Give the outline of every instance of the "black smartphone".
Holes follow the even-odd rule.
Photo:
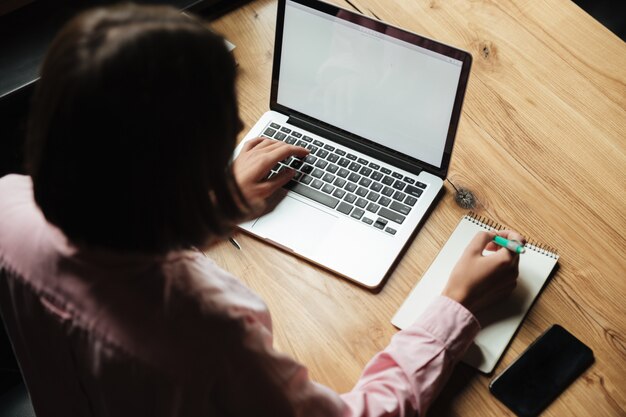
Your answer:
[[[591,349],[562,327],[555,324],[541,335],[510,365],[501,373],[492,380],[489,386],[490,392],[518,416],[523,417],[529,417],[536,416],[544,409],[581,374],[594,362],[593,353]]]

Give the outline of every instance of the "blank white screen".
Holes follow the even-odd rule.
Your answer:
[[[277,102],[287,107],[440,168],[462,65],[462,62],[424,49],[332,16],[325,15],[315,10],[287,1],[285,15]]]

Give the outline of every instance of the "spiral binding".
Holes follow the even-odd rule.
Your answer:
[[[498,230],[502,230],[504,227],[500,224],[486,217],[479,215],[471,211],[463,217],[469,221],[484,228],[489,231]],[[556,259],[559,257],[556,249],[550,246],[540,243],[533,239],[529,239],[524,247],[546,256]]]

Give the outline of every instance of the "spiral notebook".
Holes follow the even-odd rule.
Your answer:
[[[554,250],[544,245],[532,242],[526,244],[526,252],[520,255],[518,285],[508,299],[478,314],[482,329],[464,356],[463,361],[485,373],[490,373],[494,368],[555,266],[559,257]],[[500,225],[488,219],[471,213],[464,216],[431,265],[391,320],[392,324],[401,329],[408,327],[417,319],[435,297],[441,293],[454,266],[471,239],[480,231],[490,231],[502,229]]]

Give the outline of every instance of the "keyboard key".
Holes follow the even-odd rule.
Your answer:
[[[317,147],[313,145],[308,145],[307,148],[308,149],[310,150],[310,155],[314,155],[318,150],[318,147]]]
[[[286,186],[286,188],[292,191],[309,198],[319,203],[334,209],[339,202],[339,200],[331,196],[296,182],[290,181]]]
[[[318,140],[313,139],[313,144],[319,147],[323,146],[324,144],[324,143]]]
[[[408,194],[417,198],[419,198],[423,192],[423,190],[419,188],[414,187],[410,185],[407,185],[405,191]]]
[[[314,164],[317,160],[318,159],[314,156],[309,154],[305,157],[304,161],[310,164]]]
[[[394,199],[400,202],[402,202],[406,196],[407,195],[399,191],[396,191],[392,197]]]
[[[346,166],[347,168],[350,164],[350,162],[349,160],[345,158],[341,158],[338,162],[338,165],[345,168]]]
[[[374,170],[376,170],[380,169],[380,166],[372,162],[370,162],[368,166]]]
[[[414,206],[417,201],[417,199],[416,198],[411,196],[407,196],[405,200],[404,199],[404,203],[412,207]]]
[[[422,183],[418,181],[417,181],[415,185],[420,188],[424,189],[426,188],[426,184]]]
[[[319,189],[324,185],[322,181],[318,179],[314,179],[312,183],[311,184],[312,187],[316,189]]]
[[[334,191],[335,187],[329,184],[325,184],[322,188],[322,191],[326,193],[330,194]]]
[[[384,167],[382,167],[381,169],[380,167],[380,171],[384,174],[388,174],[387,175],[391,174],[391,170]]]
[[[341,202],[337,208],[337,211],[347,215],[351,212],[353,207],[349,204],[345,202]]]
[[[338,198],[341,199],[346,193],[346,191],[339,188],[336,188],[334,192],[333,191],[333,196]]]
[[[372,191],[380,192],[382,189],[383,188],[382,184],[378,183],[379,182],[375,182],[371,184],[370,189],[374,190]]]
[[[328,164],[328,162],[324,160],[320,159],[319,159],[315,165],[317,167],[321,169],[324,169]]]
[[[349,203],[353,203],[356,199],[357,197],[355,195],[351,194],[347,194],[344,198],[345,201]]]
[[[292,134],[293,136],[297,138],[301,138],[302,136],[302,134],[298,132],[293,131]]]
[[[271,137],[272,136],[276,133],[276,130],[271,128],[267,128],[263,133]]]
[[[299,169],[303,164],[303,161],[298,159],[294,159],[291,163],[290,166],[295,169]]]
[[[391,235],[395,235],[396,234],[396,230],[390,227],[386,227],[385,230],[385,232],[387,232],[391,234]]]
[[[289,136],[285,141],[285,143],[290,144],[295,144],[297,140],[295,137],[291,136]]]
[[[290,129],[286,127],[282,127],[280,130],[283,132],[288,134],[291,133],[291,129]]]
[[[353,192],[357,189],[357,185],[353,183],[349,182],[345,185],[344,189],[345,188],[348,192]]]
[[[396,201],[393,201],[389,207],[394,210],[397,211],[402,214],[407,215],[408,215],[411,209],[409,206],[400,203]]]
[[[356,183],[357,182],[360,180],[361,176],[355,173],[351,173],[349,177],[347,178],[351,181]]]
[[[348,169],[352,171],[357,172],[359,171],[361,167],[362,166],[355,162],[354,162],[349,165]]]
[[[324,145],[324,149],[329,151],[331,152],[335,150],[335,147],[332,146],[327,144],[328,145]]]
[[[393,183],[393,188],[401,191],[402,190],[405,188],[406,184],[403,182],[399,180],[396,180],[394,184]]]
[[[392,175],[394,178],[401,179],[403,178],[403,175],[397,172],[393,172]]]
[[[325,172],[320,169],[316,168],[315,168],[311,174],[312,176],[316,178],[321,178]]]
[[[387,197],[383,197],[385,196],[381,197],[379,201],[378,202],[381,206],[386,207],[390,204],[392,200]]]
[[[357,156],[353,154],[348,153],[346,156],[349,160],[357,161],[355,160],[357,160]]]
[[[383,178],[383,174],[380,172],[374,171],[371,176],[371,178],[375,181],[379,181]]]
[[[340,168],[337,174],[339,176],[343,178],[345,178],[351,173],[346,169],[344,168]]]
[[[315,154],[320,158],[326,158],[328,156],[329,152],[327,150],[321,149]]]
[[[362,208],[366,207],[368,203],[367,200],[366,200],[362,198],[358,198],[356,202],[355,201],[355,205],[361,208]]]
[[[372,182],[369,178],[363,177],[359,182],[360,185],[364,187],[369,187]]]
[[[334,181],[335,177],[335,176],[329,173],[327,173],[323,176],[322,180],[328,183],[332,183]]]
[[[373,222],[373,220],[369,218],[365,217],[364,216],[361,220],[365,223],[369,225],[371,225]]]
[[[307,185],[311,183],[313,179],[311,176],[307,175],[303,175],[303,176],[300,181],[301,182],[304,184],[308,184]]]
[[[407,182],[409,184],[414,184],[415,182],[415,180],[409,177],[404,176],[403,181]]]
[[[308,174],[312,172],[313,171],[313,167],[310,165],[306,165],[305,163],[300,169],[300,171],[306,174]]]
[[[326,159],[330,162],[334,163],[338,161],[339,160],[339,156],[338,155],[333,153],[333,154],[328,155],[328,157]]]
[[[294,180],[298,180],[303,174],[301,172],[297,171],[296,171],[293,178]]]
[[[361,218],[365,212],[364,210],[357,208],[355,208],[350,216],[357,219],[361,219]]]
[[[339,168],[338,166],[333,164],[329,164],[326,169],[328,171],[334,174]]]
[[[287,136],[286,134],[279,132],[274,136],[275,139],[283,141]]]
[[[346,152],[340,149],[335,149],[335,153],[341,156],[345,156],[346,154]]]
[[[391,185],[396,181],[393,178],[389,176],[385,176],[382,180],[382,183],[386,185]]]
[[[359,172],[361,175],[368,176],[372,173],[372,169],[365,166],[363,166]]]
[[[306,135],[302,137],[303,140],[310,143],[311,141],[312,143],[312,138],[308,136],[306,136]]]
[[[368,211],[373,212],[371,213],[376,213],[380,208],[380,206],[372,202],[373,203],[369,203],[366,209]]]
[[[382,207],[384,208],[381,208],[378,214],[380,216],[399,224],[402,224],[406,217],[394,211],[387,209],[389,208]]]
[[[388,197],[392,196],[394,194],[394,190],[392,188],[388,187],[384,187],[382,191],[382,194]]]
[[[363,187],[360,187],[356,190],[356,194],[361,197],[365,197],[368,193],[368,191],[367,189]]]
[[[271,125],[270,126],[275,129],[280,129],[281,126],[278,124],[273,122],[269,124]]]
[[[368,163],[368,161],[362,158],[360,158],[359,157],[358,162],[363,165],[367,165]]]
[[[299,140],[296,144],[296,145],[301,147],[306,148],[307,144],[308,143],[302,140]]]
[[[335,182],[334,180],[334,185],[341,188],[346,184],[346,180],[345,180],[341,178],[336,178]]]
[[[383,230],[387,223],[387,221],[381,218],[378,218],[374,224],[374,228],[375,227],[379,229]]]
[[[380,195],[379,194],[372,191],[370,192],[369,192],[366,198],[371,201],[376,202],[380,197]]]

